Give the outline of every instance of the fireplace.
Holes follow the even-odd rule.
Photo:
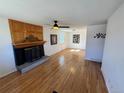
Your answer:
[[[43,45],[37,45],[35,46],[27,47],[23,48],[19,48],[13,47],[14,51],[15,59],[17,67],[18,66],[22,65],[26,63],[36,62],[34,61],[41,59],[44,55],[44,49]]]
[[[44,45],[46,42],[45,40],[44,42],[43,35],[43,26],[37,25],[32,24],[18,21],[17,20],[9,19],[9,23],[12,39],[12,43],[15,57],[15,61],[17,69],[17,70],[23,72],[21,73],[28,71],[33,68],[41,64],[47,60],[48,58],[48,56],[45,56],[44,53]]]

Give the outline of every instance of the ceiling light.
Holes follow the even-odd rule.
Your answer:
[[[56,30],[60,29],[59,28],[58,24],[56,23],[59,22],[55,20],[54,23],[56,24],[53,25],[53,29]]]

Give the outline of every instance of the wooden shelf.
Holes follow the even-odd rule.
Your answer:
[[[47,41],[36,41],[34,42],[27,42],[15,44],[12,45],[16,48],[21,48],[30,47],[38,45],[42,45]]]

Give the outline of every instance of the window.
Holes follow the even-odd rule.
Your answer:
[[[60,44],[63,44],[64,42],[64,38],[65,40],[64,36],[64,32],[60,32]]]

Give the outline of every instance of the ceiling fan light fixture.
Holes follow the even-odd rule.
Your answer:
[[[54,30],[58,30],[60,28],[56,27],[53,27]]]
[[[59,28],[57,24],[56,23],[53,27],[54,30],[58,30]]]
[[[54,21],[55,23],[53,27],[54,30],[58,30],[59,28],[58,24],[57,26],[57,21]]]

